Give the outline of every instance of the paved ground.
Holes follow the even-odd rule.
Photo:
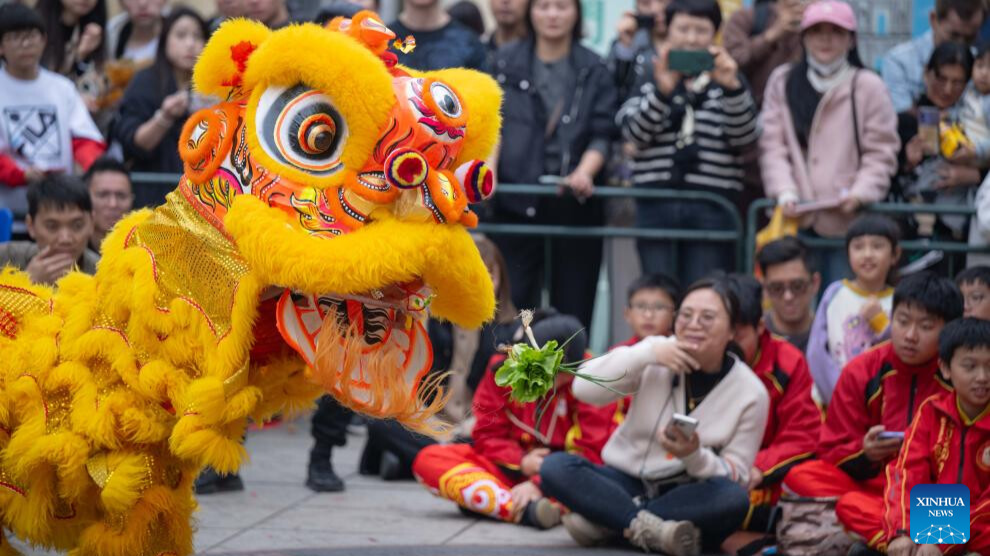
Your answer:
[[[198,529],[195,538],[196,554],[229,555],[250,553],[259,556],[474,556],[511,556],[526,555],[564,556],[574,554],[576,547],[561,526],[548,532],[462,516],[450,503],[434,497],[414,482],[387,482],[358,475],[357,464],[364,441],[363,428],[349,438],[348,446],[334,453],[334,464],[348,486],[345,493],[315,494],[304,486],[310,441],[307,419],[291,424],[249,433],[247,446],[251,459],[241,472],[247,486],[244,492],[200,497],[200,510],[196,515]],[[19,546],[26,556],[48,556],[56,553]],[[636,553],[611,550],[580,552],[598,556]]]

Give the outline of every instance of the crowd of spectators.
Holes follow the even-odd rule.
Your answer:
[[[701,549],[753,555],[777,541],[834,546],[855,535],[854,554],[935,555],[942,550],[908,542],[903,499],[884,490],[928,481],[968,484],[976,504],[989,501],[986,412],[990,402],[990,314],[988,255],[973,252],[954,282],[939,261],[927,271],[902,249],[902,241],[921,237],[990,245],[990,44],[976,40],[989,11],[983,0],[935,0],[927,32],[887,52],[873,70],[859,58],[856,11],[841,0],[756,0],[724,21],[717,0],[641,0],[619,21],[617,38],[605,58],[582,45],[583,20],[580,0],[489,0],[496,27],[485,37],[484,20],[473,1],[404,0],[391,30],[416,37],[416,49],[397,53],[400,63],[421,71],[463,66],[488,72],[504,90],[502,141],[496,160],[500,183],[555,183],[557,196],[496,195],[482,213],[483,222],[590,227],[608,222],[600,187],[659,188],[718,195],[743,212],[752,198],[769,197],[798,232],[763,245],[757,256],[760,279],[733,273],[736,253],[727,243],[644,239],[636,243],[643,274],[629,289],[625,316],[634,336],[583,367],[584,372],[613,381],[609,389],[561,375],[550,398],[535,404],[510,404],[492,377],[504,357],[494,347],[522,339],[513,308],[538,306],[545,282],[554,308],[537,313],[534,337],[568,343],[567,361],[584,360],[603,256],[600,238],[554,238],[547,253],[541,237],[502,235],[477,239],[501,307],[494,322],[477,331],[430,322],[436,370],[449,370],[453,396],[445,411],[459,442],[438,444],[388,423],[371,423],[360,472],[394,479],[414,477],[465,511],[545,529],[562,522],[582,546],[621,541],[650,551],[689,556]],[[39,0],[33,8],[13,1],[0,6],[0,205],[18,216],[14,240],[0,245],[0,263],[23,268],[35,283],[53,285],[73,267],[93,273],[103,237],[129,210],[160,204],[171,186],[131,185],[130,172],[182,172],[176,145],[187,116],[215,101],[190,87],[192,69],[210,34],[229,17],[249,17],[274,28],[377,8],[377,1],[333,2],[304,16],[285,0],[219,0],[214,17],[162,0],[121,0],[123,12],[109,20],[105,0]],[[345,489],[332,467],[332,449],[344,443],[351,413],[325,397],[315,413],[307,486],[321,492]],[[726,230],[725,212],[708,201],[642,199],[629,225],[642,229]],[[199,494],[244,488],[239,478],[207,471],[195,485]],[[930,462],[936,422],[963,430],[962,443],[940,443],[939,462]],[[893,219],[863,212],[879,200],[919,205]],[[976,206],[976,216],[924,213],[924,204]],[[495,497],[481,501],[445,485],[483,482]],[[989,523],[976,520],[970,551],[990,550]],[[804,240],[841,239],[840,247],[808,249]],[[694,426],[673,425],[675,412],[695,418]]]

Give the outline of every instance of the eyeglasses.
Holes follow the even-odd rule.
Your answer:
[[[697,313],[697,321],[700,327],[707,329],[711,328],[718,318],[719,314],[713,311],[703,311],[696,313],[690,310],[681,310],[676,313],[676,322],[680,328],[688,325],[695,320],[695,316]]]
[[[632,305],[631,307],[634,311],[642,314],[655,313],[673,312],[674,307],[670,305],[662,303],[657,303],[649,304],[651,303],[640,302]]]
[[[776,298],[783,297],[789,290],[794,297],[803,295],[807,290],[810,284],[810,280],[804,279],[796,279],[785,282],[770,282],[766,284],[766,290],[769,296]]]
[[[978,305],[982,303],[986,298],[985,293],[981,292],[974,292],[964,296],[964,303],[971,305]]]
[[[20,31],[8,32],[3,35],[2,42],[4,44],[8,44],[23,45],[32,43],[43,38],[43,34],[39,29],[21,30]]]

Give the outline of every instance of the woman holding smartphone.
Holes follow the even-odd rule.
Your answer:
[[[766,87],[762,115],[763,133],[760,140],[760,160],[766,195],[777,200],[788,216],[802,216],[801,227],[805,234],[823,237],[842,237],[862,204],[883,200],[897,167],[897,117],[883,81],[874,72],[864,69],[856,48],[856,19],[851,5],[835,0],[823,0],[809,4],[803,14],[800,27],[805,56],[798,63],[781,66],[771,76]],[[844,248],[818,250],[822,258],[817,265],[826,284],[845,277],[849,271]],[[832,206],[804,213],[799,210],[801,203],[828,202]]]
[[[604,465],[596,465],[578,456],[564,453],[552,454],[545,459],[540,472],[543,491],[572,510],[562,519],[569,533],[579,544],[590,546],[621,537],[637,548],[677,556],[697,555],[702,545],[706,551],[718,551],[722,542],[742,524],[749,508],[748,480],[750,470],[761,442],[768,413],[768,396],[761,382],[733,351],[732,342],[740,304],[723,279],[704,279],[693,284],[684,296],[675,318],[675,337],[649,337],[632,346],[619,348],[582,366],[581,372],[610,380],[610,390],[576,377],[572,388],[576,399],[601,406],[622,398],[617,392],[632,393],[628,414],[601,452]]]
[[[192,9],[176,5],[165,20],[154,64],[135,75],[123,97],[118,118],[112,127],[112,134],[122,145],[126,159],[133,164],[132,171],[149,172],[182,173],[183,165],[176,148],[184,122],[190,113],[197,109],[193,104],[193,95],[190,90],[192,71],[197,58],[203,49],[208,32],[206,22]],[[136,189],[134,207],[137,208],[162,204],[165,195],[175,187],[171,185],[147,185]]]

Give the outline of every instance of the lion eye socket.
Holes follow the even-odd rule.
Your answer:
[[[257,111],[257,133],[266,152],[277,160],[320,176],[331,175],[342,168],[340,158],[347,135],[344,120],[330,99],[321,92],[300,85],[287,88],[271,88],[262,95]]]
[[[436,105],[444,115],[450,118],[457,118],[461,116],[462,108],[459,100],[456,94],[445,84],[438,82],[434,82],[430,87],[430,92]]]

